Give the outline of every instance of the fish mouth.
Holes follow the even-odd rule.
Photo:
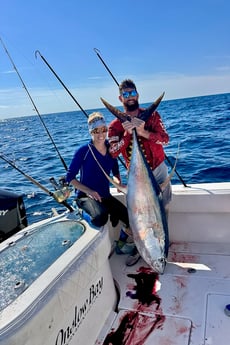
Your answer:
[[[166,259],[167,258],[164,257],[160,258],[156,261],[153,262],[152,267],[157,273],[162,274],[163,274],[165,269],[166,263]]]

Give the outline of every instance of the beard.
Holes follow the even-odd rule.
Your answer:
[[[128,101],[125,105],[126,111],[134,111],[138,109],[139,108],[139,104],[137,100],[133,103],[131,104],[128,103]]]

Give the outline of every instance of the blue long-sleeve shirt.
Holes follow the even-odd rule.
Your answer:
[[[68,170],[66,177],[66,181],[69,183],[80,173],[78,180],[83,184],[93,190],[97,191],[101,197],[108,197],[110,194],[110,184],[108,180],[95,160],[89,148],[88,143],[79,148],[75,153]],[[113,176],[119,175],[119,168],[117,159],[112,158],[108,150],[105,156],[104,156],[93,146],[92,141],[89,144],[96,158],[103,168],[109,176],[112,171]],[[77,197],[81,197],[84,193],[78,190],[76,191]],[[110,146],[106,140],[106,147]]]

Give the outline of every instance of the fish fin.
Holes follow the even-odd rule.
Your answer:
[[[106,173],[98,161],[98,164],[101,169],[111,184],[115,187],[121,192],[124,194],[127,194],[127,187],[117,182],[116,181],[116,177],[114,180],[114,177],[112,178]]]
[[[154,102],[139,115],[138,118],[139,118],[144,121],[147,121],[148,119],[151,115],[157,108],[159,105],[161,101],[164,96],[165,92],[163,92],[158,98],[158,99]]]
[[[105,107],[122,122],[131,120],[130,116],[123,112],[118,109],[110,104],[105,100],[102,98],[100,98]],[[150,116],[156,109],[164,96],[165,92],[163,92],[158,99],[142,112],[138,117],[139,118],[144,121],[147,121]]]
[[[114,115],[122,122],[129,120],[130,122],[130,117],[126,114],[110,104],[105,100],[102,98],[100,98],[102,102],[109,111]]]
[[[117,182],[116,183],[117,178],[112,179],[105,171],[101,165],[96,158],[91,147],[90,146],[89,144],[88,146],[90,151],[93,157],[104,174],[111,184],[115,186],[117,189],[125,194],[127,194],[127,188],[124,186]]]
[[[178,148],[175,162],[173,167],[169,175],[166,179],[161,185],[160,183],[160,187],[161,191],[165,191],[164,190],[172,178],[175,172],[176,168],[176,166],[179,154],[180,144],[178,144]]]
[[[113,176],[112,181],[110,181],[111,183],[112,184],[121,192],[126,195],[127,193],[127,186],[125,186],[121,184],[116,182],[116,177],[115,180]]]

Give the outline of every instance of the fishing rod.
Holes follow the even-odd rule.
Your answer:
[[[41,58],[52,72],[58,80],[68,93],[84,114],[88,119],[88,115],[78,102],[76,99],[69,90],[57,74],[48,62],[42,55],[39,50],[36,50],[35,52],[35,56],[37,59],[37,54],[39,54]]]
[[[101,57],[99,53],[101,52],[96,48],[94,48],[94,50],[100,60],[105,67],[107,71],[108,71],[112,78],[114,80],[118,87],[119,87],[119,83],[118,82],[108,67],[104,61]]]
[[[81,106],[74,96],[72,94],[67,87],[60,78],[48,62],[40,52],[41,51],[37,50],[35,52],[35,56],[37,59],[37,54],[39,54],[41,58],[48,67],[58,80],[68,93],[84,114],[86,117],[87,118],[88,118],[88,114],[86,112]],[[118,158],[125,168],[126,168],[126,166],[125,164],[119,156]]]
[[[39,182],[29,175],[24,172],[19,168],[11,161],[7,158],[5,157],[7,156],[0,155],[0,158],[6,162],[15,169],[19,172],[31,182],[41,189],[42,190],[47,194],[52,197],[59,203],[64,205],[70,212],[73,212],[75,210],[66,202],[65,197],[66,199],[69,195],[69,190],[65,189],[66,190],[57,190],[54,193],[50,191],[44,186]]]
[[[0,38],[1,42],[4,49],[11,62],[13,67],[17,74],[28,96],[34,108],[42,123],[57,153],[66,171],[68,169],[66,164],[60,153],[51,136],[49,131],[44,122],[33,100],[22,78],[16,66],[3,41],[1,37]]]
[[[115,77],[114,76],[111,71],[106,64],[100,55],[100,51],[96,48],[94,48],[94,50],[96,54],[105,67],[106,69],[112,77],[115,82],[117,85],[118,87],[119,85],[119,84]],[[178,177],[184,186],[184,187],[188,187],[186,183],[184,181],[180,175],[175,168],[175,172]],[[170,165],[173,169],[174,168],[173,164],[171,162],[165,152],[165,156],[167,161]]]

